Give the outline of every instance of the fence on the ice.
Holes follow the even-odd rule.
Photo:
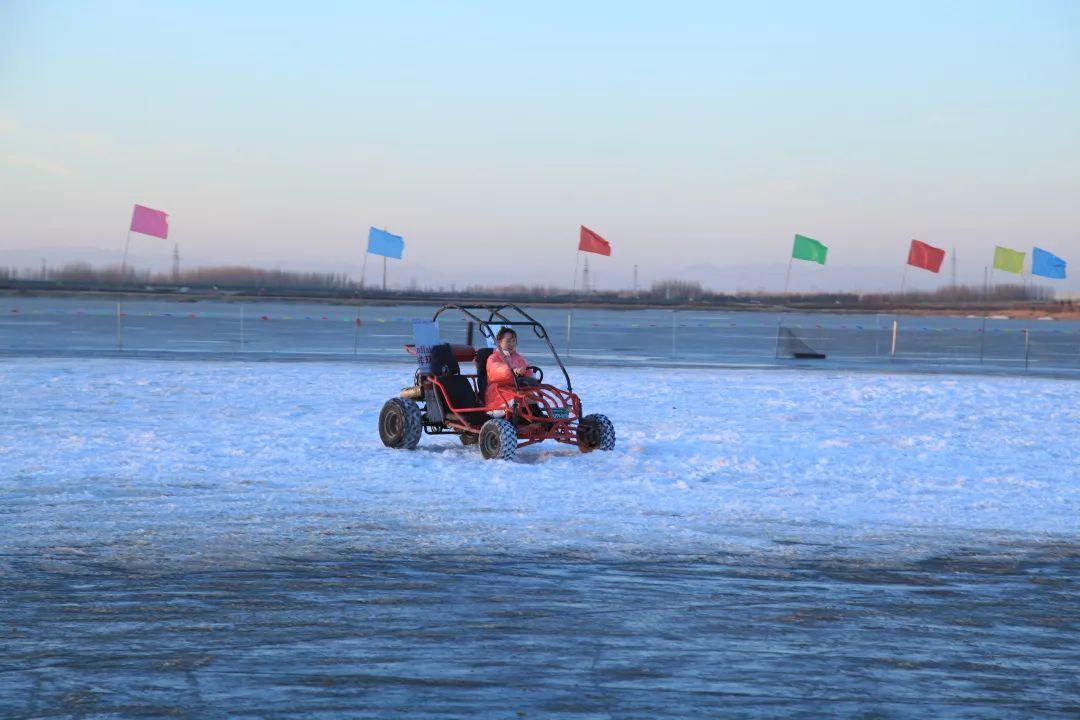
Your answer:
[[[730,313],[678,310],[568,310],[564,308],[540,308],[534,314],[544,322],[559,353],[573,360],[638,364],[686,363],[691,364],[895,364],[1080,373],[1080,322],[976,317],[864,316],[786,313]],[[372,356],[404,359],[403,345],[410,340],[412,318],[430,317],[434,307],[349,306],[145,301],[126,302],[9,298],[0,301],[0,351],[7,353],[68,354],[164,353],[249,356],[281,354],[316,357]],[[465,321],[444,315],[442,334],[447,341],[462,342],[465,336]],[[521,333],[521,349],[527,355],[547,350],[527,329]]]

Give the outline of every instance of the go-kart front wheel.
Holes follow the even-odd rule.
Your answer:
[[[422,433],[422,424],[421,411],[414,401],[401,398],[392,398],[385,403],[381,411],[379,419],[379,434],[384,445],[391,448],[412,450],[416,448]]]
[[[590,414],[581,419],[578,426],[577,436],[579,449],[583,452],[590,452],[594,450],[610,451],[614,449],[616,436],[613,425],[609,418],[602,414]]]
[[[485,422],[481,428],[478,442],[482,454],[485,459],[496,459],[511,460],[515,457],[517,448],[517,434],[513,425],[505,419],[492,419]]]

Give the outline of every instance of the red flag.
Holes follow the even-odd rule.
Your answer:
[[[130,227],[131,231],[166,239],[168,234],[168,214],[162,211],[149,208],[136,204],[134,210]]]
[[[581,225],[579,245],[579,251],[590,252],[607,256],[611,256],[611,248],[610,243],[599,235],[584,226]]]
[[[935,273],[939,272],[945,255],[945,251],[917,240],[912,240],[909,251],[908,264],[917,267],[922,268]]]

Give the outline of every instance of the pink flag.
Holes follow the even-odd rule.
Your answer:
[[[162,211],[149,208],[136,204],[134,207],[134,211],[130,227],[131,231],[166,239],[168,235],[168,214]]]

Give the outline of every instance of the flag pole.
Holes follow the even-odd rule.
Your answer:
[[[902,297],[904,290],[906,279],[907,270],[909,266],[908,264],[905,264],[902,276],[900,287],[900,294]]]
[[[677,353],[676,336],[676,315],[677,309],[672,307],[672,328],[671,326],[672,333],[671,337],[672,343],[672,358],[676,357]]]
[[[356,316],[354,323],[354,356],[358,351],[360,315],[360,308],[361,302],[359,297],[357,301]],[[369,253],[366,249],[363,256],[360,283],[360,292],[362,295],[364,288],[364,278]]]
[[[122,261],[119,284],[123,287],[126,274],[126,263],[130,242],[131,229],[129,228],[126,235],[125,246]],[[122,351],[122,313],[121,302],[118,302],[116,311],[117,313],[117,341],[118,351]]]
[[[354,355],[358,354],[359,328],[361,323],[360,314],[360,304],[358,301],[356,311],[356,316],[354,322]]]
[[[571,297],[573,300],[576,296],[577,279],[581,253],[579,248],[575,255],[575,265],[572,283]]]
[[[786,305],[792,265],[794,256],[792,255],[789,259],[785,279],[782,303]],[[782,311],[778,313],[777,322],[776,342],[775,346],[774,359],[779,358],[779,347],[782,324]]]
[[[1025,372],[1027,372],[1029,368],[1030,340],[1031,324],[1031,313],[1029,309],[1025,331]]]
[[[382,280],[382,290],[385,294],[387,287],[386,288],[387,279],[387,259],[384,254],[382,263],[383,267]]]
[[[779,358],[779,348],[780,338],[782,326],[782,312],[778,312],[777,319],[777,324],[776,339],[774,353],[774,360]]]
[[[125,246],[123,256],[120,277],[121,284],[123,283],[126,272],[126,262],[128,255],[131,231],[130,228],[126,236]]]
[[[980,333],[979,361],[981,365],[984,362],[985,348],[986,324],[987,320],[985,309],[984,311],[984,315],[982,319],[982,323]]]
[[[566,352],[568,358],[570,356],[571,346],[573,315],[576,302],[576,293],[578,269],[580,261],[581,252],[580,247],[575,254],[575,266],[572,281],[570,310],[568,314],[567,323]]]

